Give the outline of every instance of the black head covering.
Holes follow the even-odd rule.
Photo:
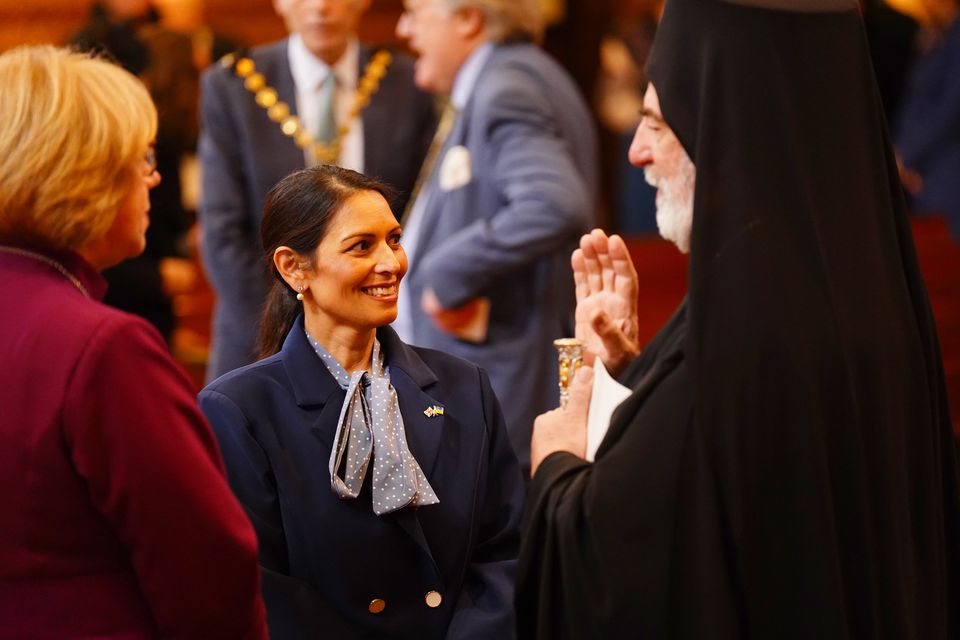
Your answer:
[[[737,585],[743,626],[763,637],[788,637],[804,627],[820,637],[945,638],[960,635],[960,511],[957,470],[936,335],[914,250],[860,18],[853,0],[738,0],[668,0],[646,71],[659,95],[662,113],[697,167],[690,269],[687,351],[692,370],[695,426],[706,442],[729,535],[729,559]]]

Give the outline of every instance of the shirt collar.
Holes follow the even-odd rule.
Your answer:
[[[494,49],[494,44],[487,42],[477,47],[467,58],[456,75],[450,98],[451,102],[456,109],[461,110],[465,107],[472,93],[481,72]]]
[[[280,357],[284,360],[298,406],[325,403],[334,392],[340,390],[340,386],[324,366],[308,339],[305,330],[303,314],[301,312],[288,333],[283,344]],[[383,349],[386,368],[394,384],[402,386],[407,378],[422,390],[438,382],[437,374],[428,366],[414,349],[402,342],[393,329],[388,324],[377,329],[377,337]]]
[[[306,91],[317,89],[330,72],[331,67],[312,54],[305,46],[300,34],[292,34],[288,40],[288,59],[292,76],[298,91]],[[355,88],[358,64],[359,46],[357,39],[350,39],[345,52],[332,67],[341,88],[351,89]]]

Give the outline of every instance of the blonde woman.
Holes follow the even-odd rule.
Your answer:
[[[229,490],[211,431],[196,409],[189,383],[170,358],[158,333],[147,322],[100,304],[105,285],[98,272],[144,250],[150,189],[159,183],[151,150],[158,116],[143,85],[130,74],[105,61],[49,46],[19,48],[0,55],[0,294],[0,484],[5,491],[0,519],[0,631],[24,638],[124,637],[265,638],[263,605],[259,599],[255,535]]]

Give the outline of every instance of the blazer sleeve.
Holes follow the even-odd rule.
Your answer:
[[[477,86],[473,118],[477,119],[484,137],[486,165],[475,170],[487,172],[500,206],[494,213],[476,211],[474,221],[425,254],[419,271],[445,307],[458,306],[545,256],[567,248],[588,226],[592,218],[590,188],[574,161],[569,141],[564,139],[552,110],[558,108],[545,98],[541,80],[518,68],[498,70],[486,85]],[[582,127],[593,127],[588,120]]]
[[[508,640],[515,637],[514,585],[520,541],[520,530],[525,488],[519,464],[509,442],[501,409],[485,372],[480,370],[480,378],[485,424],[489,425],[487,459],[479,474],[476,512],[475,543],[464,581],[447,634],[448,640]]]
[[[259,230],[253,223],[255,216],[248,198],[248,184],[249,176],[245,176],[239,123],[230,107],[228,80],[232,79],[217,65],[206,72],[202,78],[200,109],[201,133],[198,146],[202,183],[202,195],[198,213],[202,228],[201,242],[206,273],[221,302],[255,326],[259,317],[260,305],[266,294],[266,278],[259,247]]]
[[[199,394],[200,407],[209,420],[219,441],[226,465],[230,484],[256,531],[259,542],[260,565],[263,577],[263,593],[271,636],[284,639],[334,637],[349,637],[356,634],[312,585],[291,575],[278,493],[274,474],[268,457],[253,433],[248,419],[234,401],[224,393],[207,388]]]
[[[130,556],[132,566],[162,638],[266,638],[264,607],[260,598],[255,535],[229,490],[212,432],[197,409],[190,384],[171,359],[158,333],[143,320],[118,314],[105,321],[90,338],[67,389],[63,410],[64,435],[75,469],[86,482],[92,504],[111,525]]]

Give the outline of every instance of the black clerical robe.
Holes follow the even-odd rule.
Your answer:
[[[915,252],[860,16],[853,0],[669,0],[646,68],[665,119],[696,168],[686,311],[672,320],[630,371],[635,393],[619,407],[593,465],[559,452],[545,459],[531,484],[517,593],[522,638],[751,638],[941,640],[960,638],[960,486],[935,328]]]
[[[703,444],[693,429],[693,397],[688,365],[684,352],[687,324],[685,302],[620,378],[634,390],[612,416],[610,428],[592,464],[563,451],[545,458],[530,485],[518,582],[519,637],[557,640],[595,638],[662,638],[685,629],[691,637],[723,637],[716,630],[736,628],[724,560],[717,499],[711,488],[712,471],[705,458]],[[696,616],[682,608],[673,611],[673,604],[696,601]]]

